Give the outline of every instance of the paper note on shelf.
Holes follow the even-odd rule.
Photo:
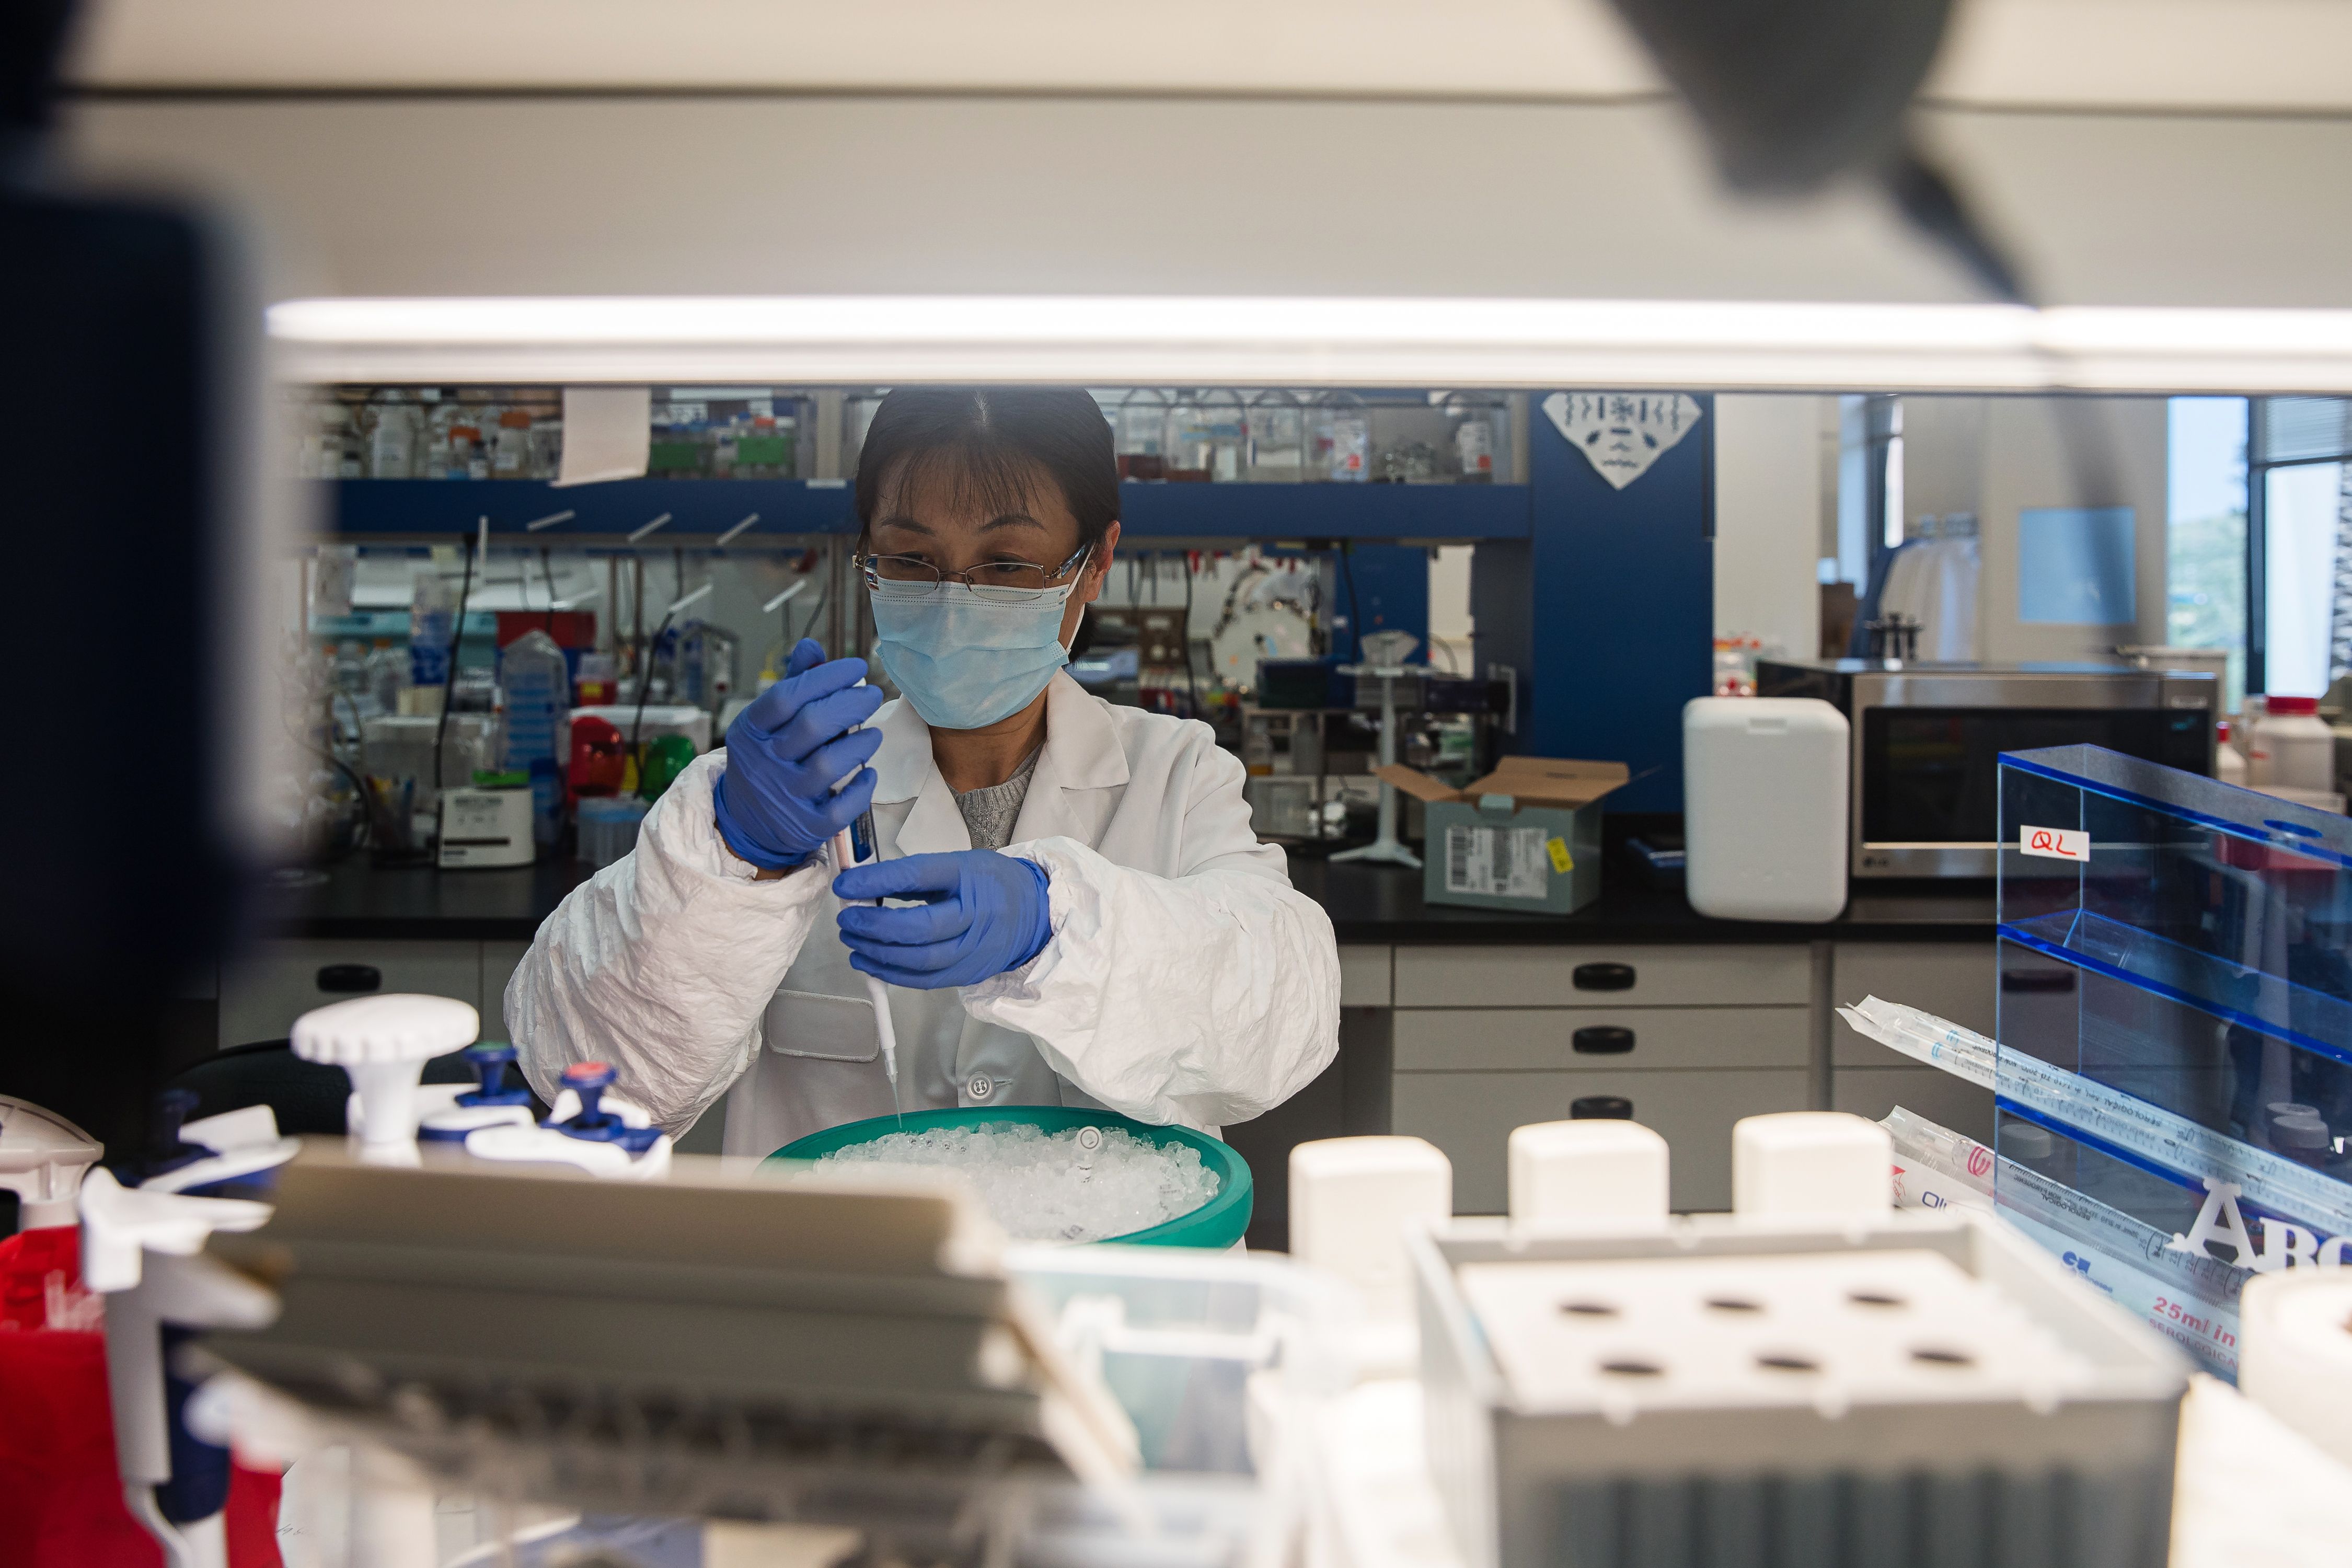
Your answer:
[[[643,386],[568,386],[563,389],[563,437],[555,488],[644,477],[647,471],[651,426],[650,388]]]
[[[2088,832],[2052,827],[2021,826],[2019,846],[2021,853],[2031,856],[2075,861],[2085,861],[2090,858],[2091,847]]]

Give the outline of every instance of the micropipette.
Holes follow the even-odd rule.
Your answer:
[[[875,1016],[877,1032],[896,1112],[903,1123],[903,1110],[898,1101],[895,1031],[888,1004],[887,984],[878,977],[868,974],[864,978]],[[872,815],[870,811],[861,814],[853,825],[838,831],[833,841],[837,872],[866,862],[875,856]],[[856,902],[878,906],[879,899]]]

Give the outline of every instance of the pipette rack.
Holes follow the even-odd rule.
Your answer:
[[[266,1330],[207,1336],[192,1363],[226,1368],[292,1404],[312,1440],[391,1450],[437,1489],[612,1514],[807,1522],[858,1529],[879,1559],[918,1563],[1144,1562],[1202,1568],[1259,1563],[1295,1522],[1255,1443],[1259,1402],[1272,1391],[1344,1387],[1349,1370],[1328,1352],[1348,1312],[1345,1292],[1284,1261],[1164,1248],[1009,1247],[968,1190],[917,1173],[831,1181],[683,1155],[661,1182],[599,1183],[569,1172],[479,1164],[426,1147],[415,1166],[374,1163],[314,1139],[282,1174],[271,1221],[251,1236],[214,1237],[212,1254],[271,1284],[282,1310]]]
[[[1705,1214],[1615,1232],[1460,1219],[1413,1237],[1428,1461],[1465,1568],[1713,1568],[1723,1563],[1902,1568],[1926,1563],[2000,1563],[2006,1568],[2158,1568],[2167,1560],[2173,1463],[2188,1363],[2158,1335],[2107,1308],[2034,1244],[1982,1214],[1907,1212],[1840,1223]]]
[[[1999,777],[2000,819],[1996,1202],[2093,1274],[2147,1281],[2147,1317],[2216,1374],[2235,1374],[2237,1289],[2254,1269],[2339,1264],[2352,1224],[2352,1167],[2343,1139],[2352,1129],[2352,819],[2092,746],[2004,753]],[[2179,1270],[2113,1253],[2116,1226],[2068,1226],[2048,1200],[2054,1185],[2137,1223],[2160,1248],[2228,1265],[2210,1289],[2179,1289]]]

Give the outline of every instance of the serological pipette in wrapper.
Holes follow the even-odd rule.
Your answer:
[[[1856,1006],[1841,1006],[1836,1010],[1855,1031],[1927,1064],[1936,1066],[1989,1089],[1994,1088],[2000,1050],[1995,1041],[1914,1007],[1869,996]]]
[[[869,998],[875,1016],[877,1038],[892,1095],[894,1110],[903,1121],[903,1112],[898,1100],[895,1030],[889,1007],[887,984],[870,973],[865,977]],[[836,874],[877,858],[873,816],[869,808],[851,825],[836,832],[833,846]],[[880,900],[855,900],[871,906],[879,905]]]
[[[878,977],[869,974],[864,977],[875,1017],[878,1042],[893,1098],[894,1110],[904,1119],[898,1101],[895,1032],[888,1003],[887,984]],[[837,869],[845,869],[876,858],[872,815],[869,810],[835,836],[834,849]],[[876,906],[881,900],[856,900]]]

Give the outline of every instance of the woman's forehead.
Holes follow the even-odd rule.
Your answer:
[[[956,531],[1021,532],[1076,536],[1077,522],[1050,474],[1038,465],[1018,458],[946,451],[916,454],[894,468],[880,485],[876,527],[909,526],[925,532]]]

